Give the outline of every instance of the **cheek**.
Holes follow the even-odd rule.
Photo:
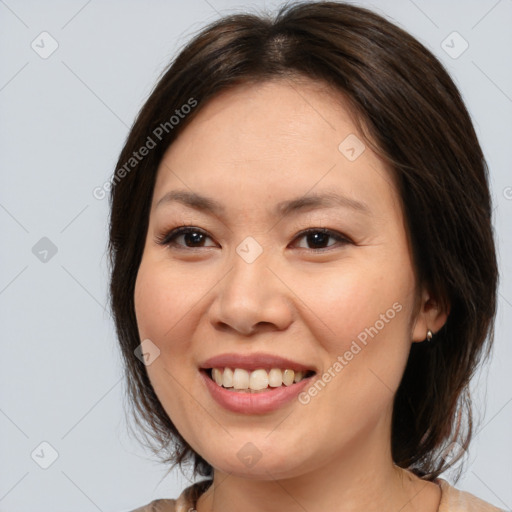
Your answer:
[[[390,403],[403,375],[410,348],[409,331],[409,321],[412,305],[411,287],[413,283],[413,274],[404,270],[408,267],[391,259],[372,265],[353,265],[349,271],[335,270],[323,279],[313,277],[303,282],[300,290],[304,303],[311,307],[309,324],[323,352],[323,379],[334,394],[327,393],[339,406],[338,410],[351,410],[353,414],[367,414],[371,409],[377,414]],[[320,383],[317,389],[323,389]]]
[[[135,310],[139,332],[141,339],[150,338],[159,348],[174,349],[178,350],[181,346],[179,333],[189,315],[193,315],[194,306],[200,301],[200,290],[192,285],[185,274],[169,270],[164,263],[147,258],[142,261],[138,272],[134,294]]]
[[[388,339],[391,344],[400,331],[403,339],[403,329],[407,324],[407,310],[411,298],[409,292],[411,284],[407,274],[389,268],[387,272],[380,271],[381,265],[355,267],[355,265],[348,271],[344,269],[335,269],[321,279],[314,275],[308,278],[302,279],[302,283],[296,287],[297,294],[311,310],[311,321],[322,330],[323,336],[318,333],[317,340],[321,341],[325,350],[330,353],[343,351],[348,349],[352,340],[358,340],[362,343],[377,336]]]
[[[141,263],[136,280],[134,295],[135,310],[140,339],[148,339],[158,347],[160,353],[146,369],[153,388],[164,408],[179,432],[189,432],[197,416],[198,423],[201,411],[187,393],[183,393],[183,386],[192,392],[197,378],[196,371],[190,363],[190,336],[186,326],[196,325],[194,317],[195,310],[193,306],[197,304],[199,291],[190,294],[190,283],[183,274],[179,275],[175,272],[170,272],[168,266],[147,256]]]

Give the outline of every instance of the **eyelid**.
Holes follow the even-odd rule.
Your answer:
[[[210,248],[213,246],[187,247],[186,245],[172,244],[173,240],[182,235],[192,232],[199,233],[212,240],[214,239],[204,229],[191,225],[181,225],[175,227],[155,236],[155,242],[160,245],[181,249],[186,250],[197,250]],[[308,252],[319,253],[338,248],[340,243],[343,245],[355,244],[349,237],[338,231],[322,227],[312,227],[300,231],[293,238],[292,243],[306,236],[311,233],[323,233],[336,240],[338,244],[333,244],[323,248],[299,248]]]
[[[342,245],[355,244],[349,237],[338,231],[327,228],[319,227],[313,227],[301,231],[295,236],[293,241],[300,239],[307,235],[311,233],[323,233],[327,235],[336,240],[337,240],[338,244],[334,244],[323,248],[300,248],[309,252],[319,253],[338,248],[340,242]]]
[[[192,232],[200,233],[201,234],[208,238],[213,239],[204,229],[190,225],[181,225],[168,230],[163,231],[162,234],[157,234],[155,237],[155,242],[160,245],[167,246],[171,246],[171,245],[175,248],[187,250],[195,250],[209,248],[213,246],[199,247],[188,247],[184,245],[177,244],[173,244],[172,241],[179,236],[185,234]]]

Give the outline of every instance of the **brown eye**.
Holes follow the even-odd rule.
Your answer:
[[[163,236],[158,238],[157,242],[161,245],[185,248],[198,248],[215,246],[215,244],[209,245],[204,245],[207,239],[211,239],[207,233],[201,229],[191,226],[182,226],[173,230],[172,230]]]
[[[295,239],[306,239],[306,244],[310,245],[310,247],[300,247],[312,250],[322,250],[333,246],[337,242],[343,245],[345,245],[352,242],[349,239],[338,232],[323,228],[311,228],[300,233]],[[330,239],[332,239],[334,243],[329,243]]]
[[[212,240],[210,236],[202,229],[191,226],[180,226],[157,238],[157,243],[166,246],[184,249],[215,247],[215,243],[206,246],[207,239]],[[322,251],[336,245],[345,245],[351,243],[350,239],[338,232],[324,228],[312,228],[299,233],[295,240],[305,239],[306,243],[306,247],[298,245],[299,248],[316,251]]]

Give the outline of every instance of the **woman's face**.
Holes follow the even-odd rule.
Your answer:
[[[420,315],[414,318],[415,281],[400,203],[391,175],[369,147],[364,147],[342,102],[315,82],[275,81],[243,86],[224,93],[209,102],[166,152],[158,170],[143,257],[136,281],[135,306],[141,342],[150,354],[146,368],[155,392],[172,421],[190,446],[219,471],[263,479],[297,476],[344,457],[365,456],[368,460],[388,454],[393,396],[401,380],[412,341],[423,340],[428,326]],[[270,372],[272,386],[259,393],[223,389],[206,375],[207,359],[225,354],[247,356],[247,360],[218,361],[214,367],[236,369],[236,386],[245,386],[247,375],[253,387],[265,386],[265,375]],[[292,374],[278,369],[309,369],[316,373],[305,381],[278,387],[279,378],[291,379]],[[185,199],[193,193],[208,199],[201,207]],[[185,225],[194,228],[187,234],[168,235],[174,228]],[[229,370],[219,376],[231,387]],[[268,356],[287,358],[290,362],[272,361]],[[173,200],[169,194],[180,192]]]

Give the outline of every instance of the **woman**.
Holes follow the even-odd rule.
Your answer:
[[[406,32],[370,11],[342,3],[310,2],[284,6],[274,20],[243,14],[225,17],[204,29],[178,55],[141,110],[121,153],[112,183],[110,239],[112,307],[127,371],[130,396],[155,453],[172,466],[192,462],[195,475],[209,478],[186,488],[177,500],[157,500],[139,510],[255,511],[390,510],[429,512],[500,510],[468,493],[457,490],[438,476],[463,456],[473,433],[468,388],[472,373],[491,348],[498,278],[486,164],[469,116],[454,83],[434,56]]]

